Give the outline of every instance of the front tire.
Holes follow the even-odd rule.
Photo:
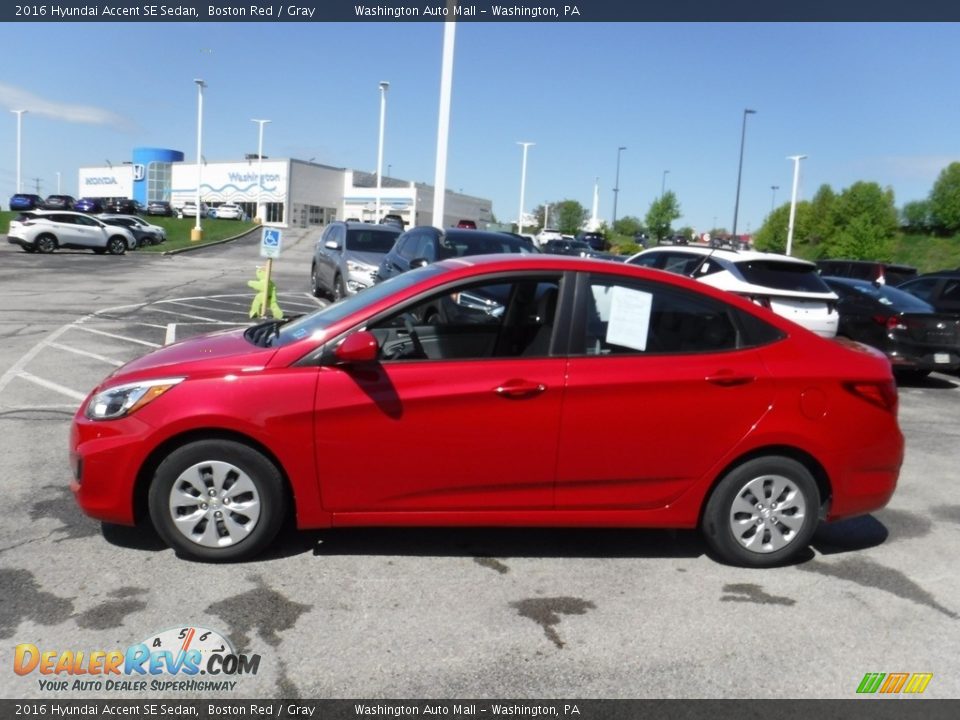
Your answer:
[[[344,281],[341,275],[337,275],[334,280],[333,297],[334,302],[341,300],[347,296],[347,289]]]
[[[319,275],[316,263],[313,263],[311,269],[311,284],[313,295],[316,297],[321,297],[324,295],[323,290],[320,285]]]
[[[121,236],[114,236],[109,238],[106,249],[112,255],[122,255],[126,253],[127,247],[126,239]]]
[[[171,453],[158,467],[149,490],[149,512],[157,532],[180,555],[198,560],[212,562],[247,559],[258,554],[274,539],[284,520],[287,500],[284,484],[278,468],[261,453],[246,445],[231,440],[201,440],[181,447]]]
[[[703,515],[702,531],[708,543],[722,561],[735,565],[758,568],[780,565],[808,546],[818,523],[820,496],[816,482],[805,466],[789,457],[767,456],[748,461],[730,471],[715,488],[709,499]]]

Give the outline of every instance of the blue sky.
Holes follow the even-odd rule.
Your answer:
[[[591,208],[595,178],[599,178],[601,219],[611,219],[618,146],[622,147],[617,216],[644,216],[663,183],[677,194],[683,214],[679,222],[700,229],[732,225],[743,109],[758,111],[748,118],[738,230],[757,230],[775,202],[789,201],[793,167],[785,156],[804,153],[799,197],[808,199],[823,182],[839,190],[861,179],[893,187],[897,204],[925,198],[942,168],[960,158],[960,26],[952,24],[460,23],[457,27],[447,183],[451,189],[491,199],[498,220],[513,221],[518,211],[522,151],[517,141],[530,141],[525,207],[571,198]],[[376,167],[380,80],[389,80],[384,161],[393,176],[433,184],[443,29],[440,23],[358,23],[22,24],[0,26],[4,56],[0,79],[0,104],[7,110],[23,108],[22,171],[25,191],[55,192],[58,171],[64,193],[76,194],[78,167],[124,162],[138,146],[176,148],[193,161],[196,150],[196,76],[205,79],[203,154],[208,161],[236,160],[257,149],[257,127],[250,118],[267,118],[263,154],[373,171]],[[15,191],[16,115],[0,115],[0,193],[7,197]]]

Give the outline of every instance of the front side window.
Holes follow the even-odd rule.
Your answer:
[[[611,355],[637,353],[670,353],[717,352],[739,347],[739,332],[734,320],[735,312],[724,304],[693,293],[652,283],[593,276],[590,280],[587,293],[581,295],[585,299],[582,352],[587,355]]]
[[[553,331],[560,285],[560,277],[552,274],[469,283],[445,290],[401,309],[369,327],[378,340],[381,361],[437,361],[469,359],[548,356]]]

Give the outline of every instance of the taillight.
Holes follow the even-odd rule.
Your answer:
[[[895,315],[890,316],[878,315],[873,316],[873,320],[878,324],[883,326],[887,331],[902,330],[906,329],[906,327],[903,323],[900,317]]]
[[[898,394],[895,382],[891,379],[887,381],[872,381],[850,382],[844,384],[845,388],[854,395],[878,407],[895,413],[898,405]]]

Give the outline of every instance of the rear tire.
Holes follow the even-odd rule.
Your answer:
[[[52,235],[44,234],[37,237],[34,244],[35,250],[40,253],[45,254],[51,253],[58,248],[58,244],[56,238]]]
[[[701,528],[707,542],[721,560],[730,564],[755,568],[769,567],[783,564],[808,545],[819,521],[820,494],[814,478],[804,465],[790,458],[779,456],[765,456],[748,461],[731,470],[714,489],[705,508]]]

